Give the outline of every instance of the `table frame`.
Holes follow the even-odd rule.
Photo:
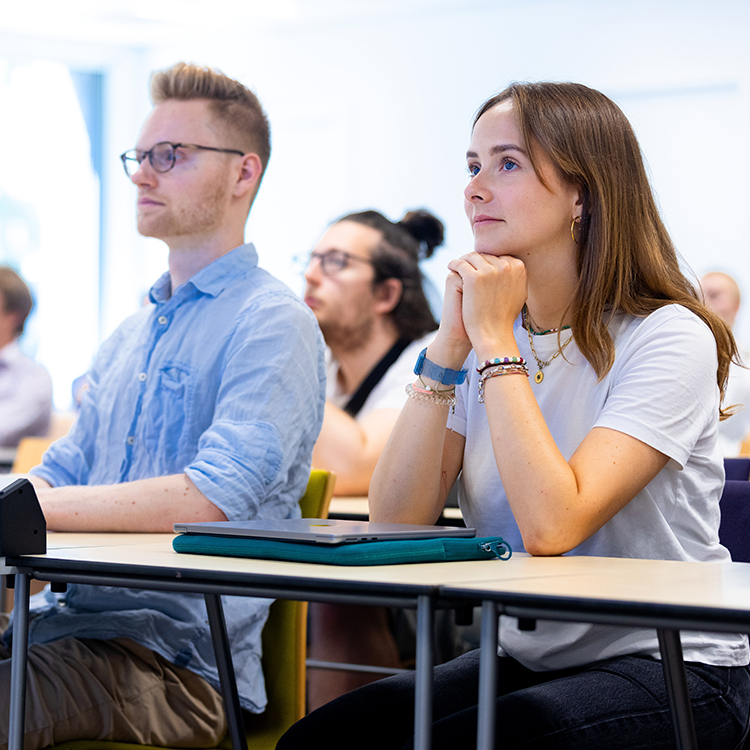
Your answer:
[[[441,594],[455,599],[466,598],[482,603],[477,750],[494,749],[498,634],[498,614],[529,620],[552,620],[628,626],[655,629],[657,633],[677,750],[698,750],[679,632],[685,630],[712,632],[750,633],[750,611],[682,605],[655,605],[650,603],[591,598],[557,596],[486,590],[481,582],[450,585],[442,587]]]
[[[675,736],[679,750],[697,749],[679,634],[680,630],[750,633],[750,565],[741,563],[691,563],[585,558],[533,558],[514,560],[435,564],[363,569],[321,565],[222,558],[201,556],[172,554],[168,544],[145,545],[144,552],[170,553],[163,563],[134,564],[138,547],[110,540],[97,545],[81,543],[53,550],[46,556],[19,556],[5,561],[16,575],[16,622],[14,636],[14,657],[11,669],[10,749],[22,749],[28,632],[29,583],[32,577],[51,582],[119,586],[174,592],[199,593],[205,597],[233,747],[244,748],[245,738],[220,596],[233,595],[416,608],[418,630],[414,734],[416,749],[426,750],[430,747],[432,726],[433,615],[436,608],[482,605],[478,746],[484,750],[493,747],[496,686],[497,621],[499,613],[526,620],[556,620],[651,628],[658,633]],[[647,581],[641,583],[645,569],[669,580],[697,581],[697,593],[673,595],[672,587],[662,595]],[[625,594],[612,594],[613,575],[630,571],[635,564],[638,584]],[[111,554],[88,553],[86,547],[110,548]],[[610,570],[598,569],[607,560]]]
[[[345,581],[321,577],[332,568],[320,564],[321,578],[299,578],[293,574],[295,563],[289,563],[290,575],[283,576],[260,573],[207,570],[180,567],[180,556],[176,556],[172,567],[161,567],[116,563],[89,562],[32,556],[6,558],[6,564],[15,570],[15,615],[10,704],[9,750],[23,750],[26,685],[26,658],[28,638],[30,578],[54,583],[100,585],[186,593],[202,593],[205,599],[233,750],[246,750],[245,733],[220,595],[230,595],[413,608],[417,610],[416,686],[414,728],[416,750],[430,750],[432,728],[432,687],[434,610],[438,604],[439,584]]]

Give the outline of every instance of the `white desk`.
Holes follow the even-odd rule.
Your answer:
[[[494,578],[489,568],[475,566],[476,578],[459,583],[449,582],[440,590],[443,597],[482,601],[482,619],[478,748],[494,748],[495,681],[498,613],[520,618],[577,621],[654,628],[658,633],[678,749],[690,750],[697,748],[679,638],[679,630],[750,632],[750,563],[699,563],[584,557],[532,558],[524,555],[516,555],[505,563],[501,576]]]
[[[417,609],[417,692],[415,706],[415,748],[426,750],[430,747],[432,719],[433,616],[441,584],[459,582],[476,577],[477,563],[453,563],[347,567],[174,553],[171,546],[172,535],[90,534],[49,534],[47,554],[10,557],[5,562],[16,569],[14,652],[11,680],[10,749],[22,749],[28,626],[29,578],[53,582],[133,587],[154,590],[200,593],[205,596],[232,742],[235,748],[244,747],[244,733],[220,596],[233,595],[407,607]],[[485,562],[500,575],[504,561]]]
[[[97,547],[128,546],[159,543],[170,544],[175,534],[169,533],[116,533],[66,532],[62,533],[49,531],[47,535],[47,549],[49,554],[54,550]]]

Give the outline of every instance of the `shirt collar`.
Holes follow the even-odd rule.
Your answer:
[[[258,256],[253,243],[244,244],[221,256],[202,269],[187,281],[180,289],[185,289],[186,294],[202,293],[214,297],[218,296],[227,285],[257,266],[258,262]],[[152,287],[149,294],[150,301],[158,304],[166,302],[172,297],[171,280],[170,275],[166,271]]]

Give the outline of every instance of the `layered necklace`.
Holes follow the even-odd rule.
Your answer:
[[[538,384],[542,383],[544,376],[543,369],[549,365],[557,356],[561,355],[566,347],[574,339],[572,335],[561,345],[548,361],[541,360],[536,353],[533,341],[533,336],[559,333],[561,331],[570,329],[569,324],[560,328],[554,328],[539,332],[534,332],[527,306],[523,305],[522,318],[523,324],[527,331],[528,338],[532,354],[538,366],[538,370],[534,377],[534,381]]]

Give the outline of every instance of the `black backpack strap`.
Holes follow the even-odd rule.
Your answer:
[[[411,342],[405,338],[400,338],[369,373],[360,386],[343,408],[350,416],[355,417],[364,404],[367,398],[375,387],[380,381],[388,370],[395,362]]]

